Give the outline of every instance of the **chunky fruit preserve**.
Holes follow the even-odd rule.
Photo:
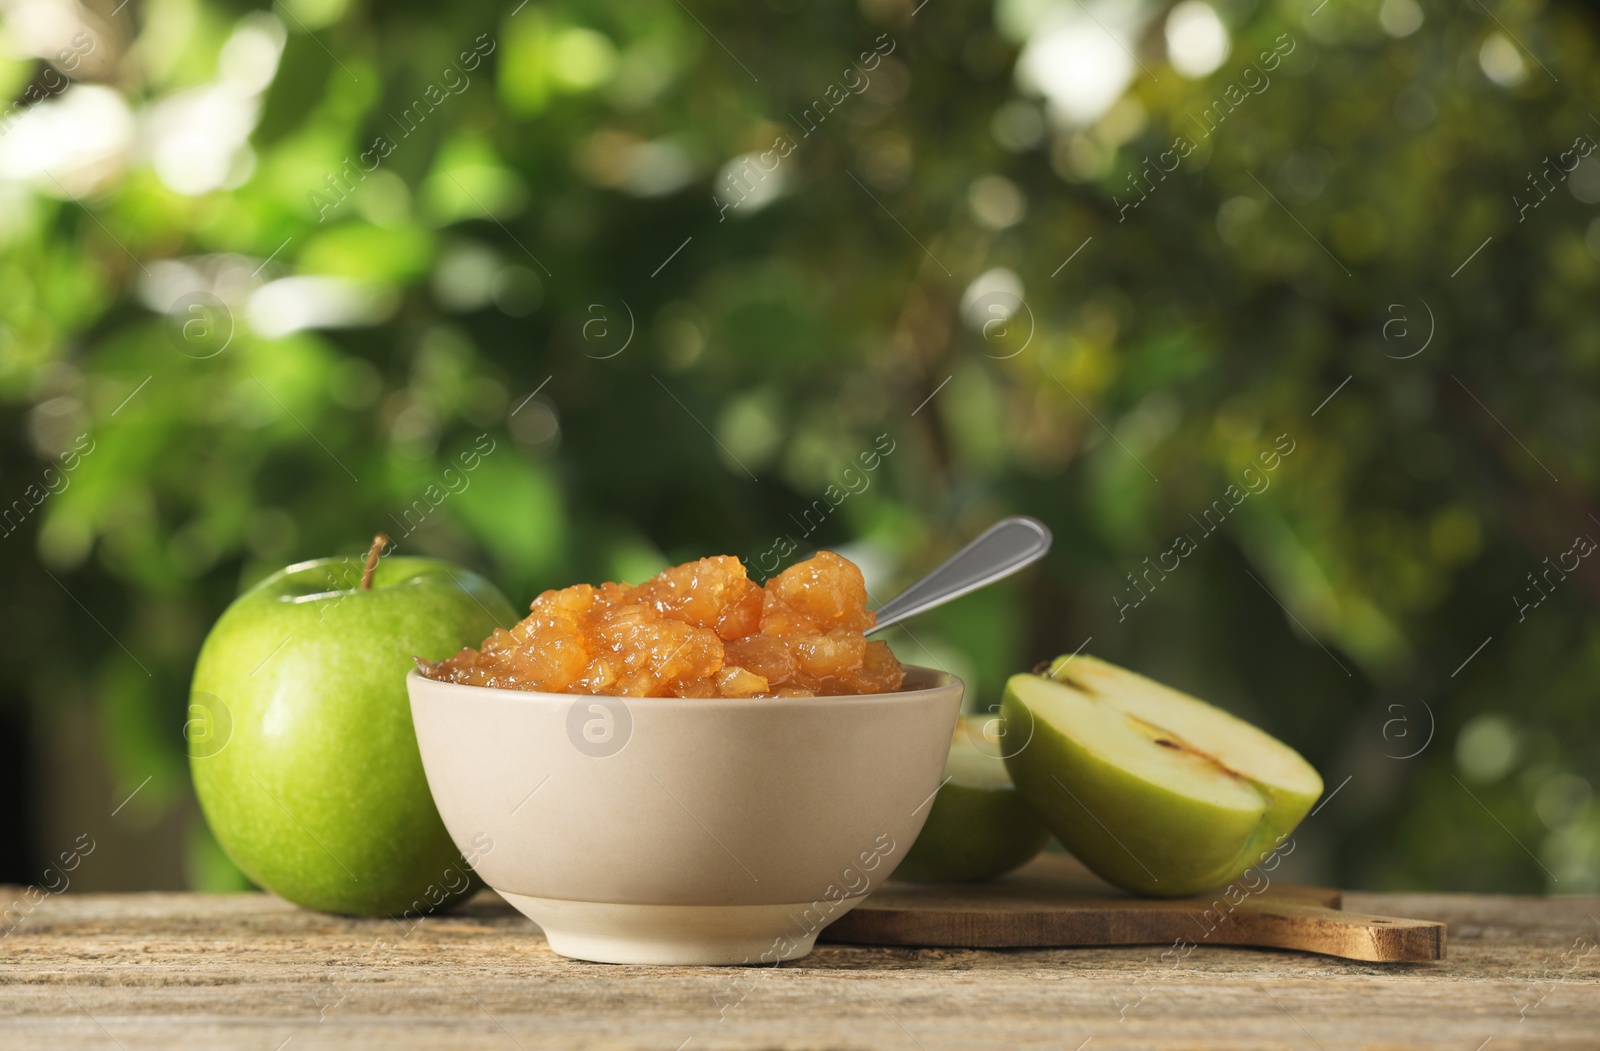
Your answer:
[[[545,592],[532,602],[530,615],[509,630],[497,629],[478,649],[466,648],[436,665],[418,661],[425,675],[438,680],[478,686],[583,694],[712,698],[781,697],[885,693],[900,689],[905,671],[884,642],[868,642],[862,633],[875,623],[860,570],[844,557],[825,551],[769,579],[764,587],[751,582],[737,557],[719,556],[678,565],[639,585],[581,585]]]

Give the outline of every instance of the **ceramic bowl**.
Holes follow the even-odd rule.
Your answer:
[[[892,694],[780,699],[619,698],[495,689],[437,682],[412,672],[407,680],[412,712],[428,783],[447,829],[484,881],[543,929],[554,952],[582,960],[637,964],[763,964],[808,954],[819,931],[853,907],[894,870],[920,831],[938,789],[960,706],[963,683],[946,673],[908,666],[904,689]]]

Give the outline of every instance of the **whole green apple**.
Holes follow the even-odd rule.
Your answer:
[[[297,905],[330,912],[370,916],[432,911],[474,890],[475,880],[452,842],[432,801],[415,738],[405,680],[415,657],[439,660],[516,620],[508,601],[482,577],[442,561],[410,557],[377,558],[387,539],[379,536],[363,570],[359,559],[324,559],[291,565],[247,591],[223,613],[203,645],[195,670],[187,735],[194,783],[202,810],[223,850],[255,882]]]
[[[1263,860],[1294,829],[1322,792],[1323,782],[1314,768],[1292,749],[1251,724],[1195,698],[1094,657],[1059,658],[1045,674],[1016,674],[1008,683],[1002,706],[1007,735],[1026,741],[1004,760],[1017,786],[1063,845],[1102,878],[1129,891],[1155,896],[1185,896],[1225,884]]]

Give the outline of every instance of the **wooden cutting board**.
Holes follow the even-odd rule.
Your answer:
[[[822,940],[857,944],[992,948],[1161,944],[1187,956],[1190,946],[1219,945],[1291,949],[1371,962],[1427,962],[1444,958],[1446,925],[1436,922],[1344,912],[1341,891],[1259,880],[1254,894],[1242,880],[1209,896],[1178,899],[1138,898],[1114,889],[1067,855],[1045,854],[1008,876],[978,884],[922,884],[890,881],[824,931]]]

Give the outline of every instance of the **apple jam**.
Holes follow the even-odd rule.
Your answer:
[[[530,604],[530,615],[509,630],[497,629],[478,649],[468,648],[436,664],[417,662],[429,678],[468,685],[578,694],[712,698],[779,697],[884,693],[899,689],[905,671],[884,642],[868,642],[862,633],[875,623],[860,570],[844,557],[825,551],[769,579],[764,587],[749,580],[739,559],[724,555],[674,566],[640,585],[580,585],[544,592]]]

